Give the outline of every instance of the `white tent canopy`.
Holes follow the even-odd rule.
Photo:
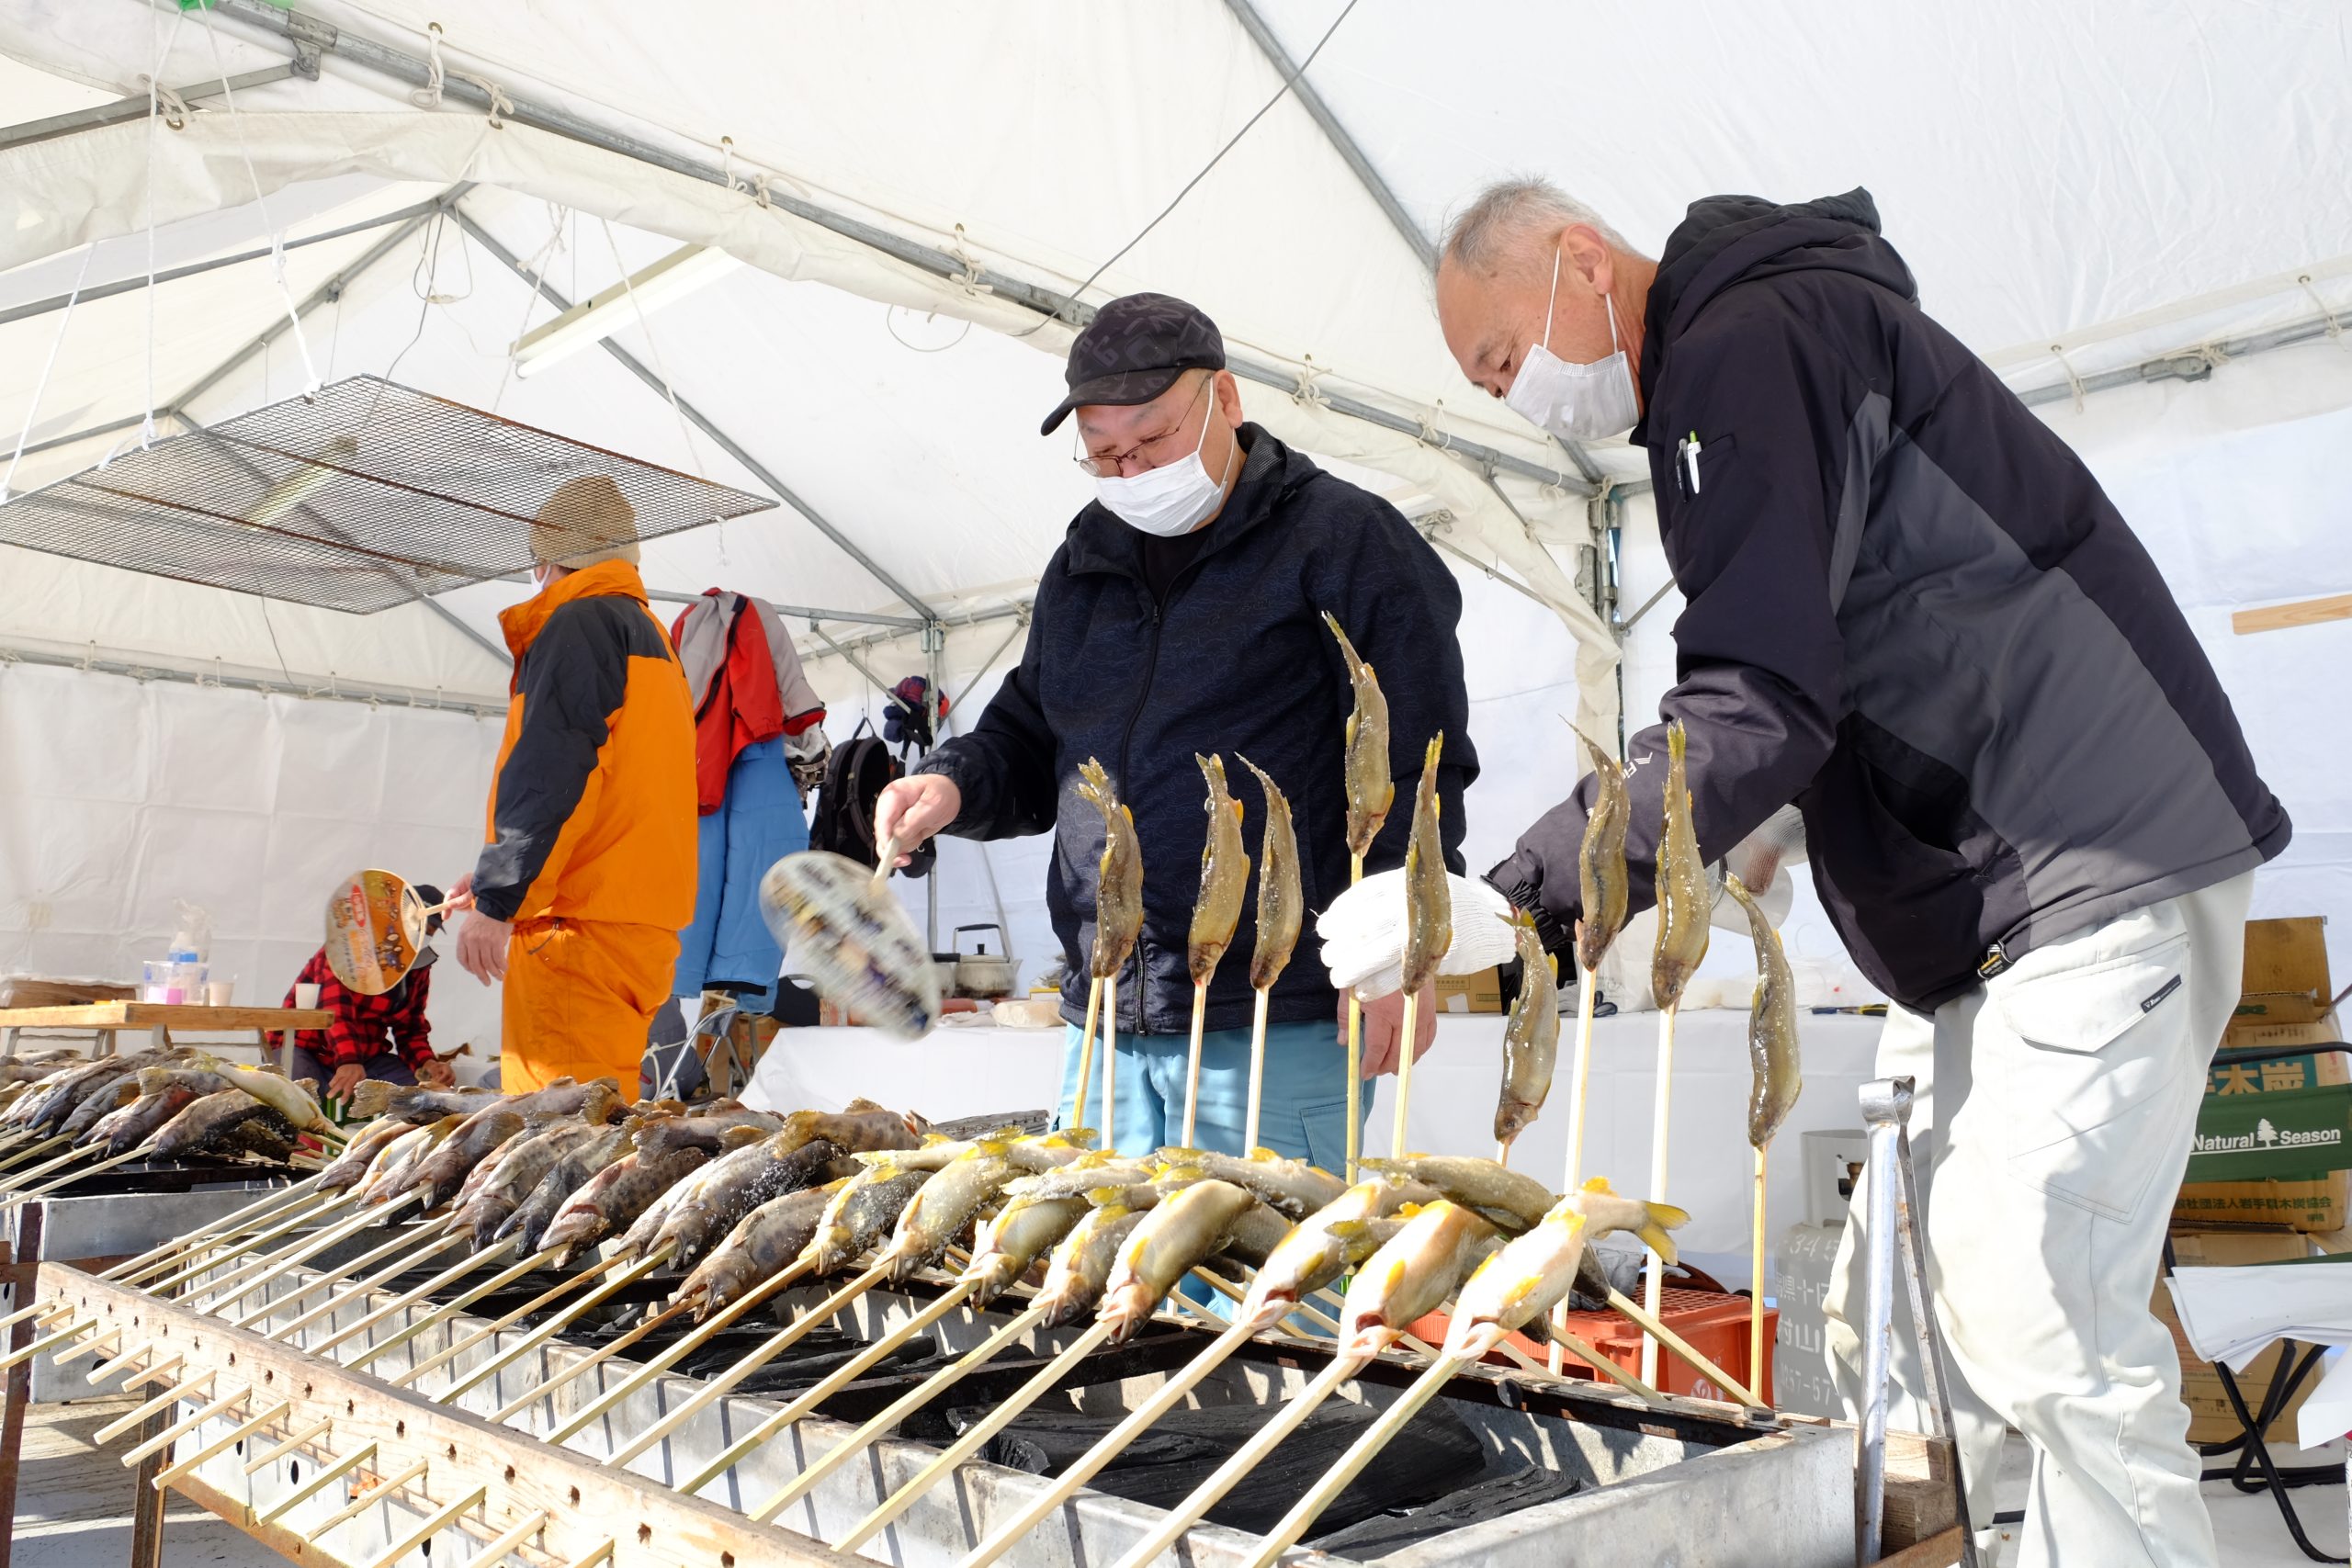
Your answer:
[[[2352,587],[2338,530],[2352,357],[2329,329],[2352,310],[2352,191],[2334,167],[2346,134],[2346,14],[2312,0],[2210,26],[2190,8],[2149,4],[1742,6],[1360,6],[1331,0],[1196,0],[1175,8],[572,5],[559,8],[221,0],[209,13],[122,0],[0,2],[0,438],[28,430],[15,491],[80,470],[177,417],[207,423],[361,370],[758,493],[790,492],[777,511],[650,545],[648,581],[682,593],[720,583],[834,615],[802,642],[836,715],[874,705],[839,643],[884,682],[925,667],[922,622],[942,626],[947,689],[984,699],[1036,573],[1088,489],[1034,423],[1058,396],[1069,300],[1156,288],[1197,300],[1225,329],[1254,419],[1421,518],[1462,569],[1481,779],[1471,798],[1471,860],[1490,860],[1577,773],[1555,712],[1643,723],[1671,675],[1671,593],[1620,643],[1611,628],[1667,586],[1636,450],[1567,453],[1463,382],[1435,333],[1425,258],[1447,210],[1487,178],[1530,169],[1550,174],[1653,254],[1691,197],[1732,188],[1793,199],[1868,185],[1935,314],[2031,397],[2123,501],[2212,649],[2300,834],[2262,897],[2282,910],[2345,906],[2352,877],[2344,694],[2304,675],[2347,663],[2344,625],[2235,639],[2230,609]],[[367,617],[302,608],[4,547],[0,650],[90,668],[39,685],[0,672],[10,705],[60,703],[103,670],[142,667],[398,704],[495,708],[504,697],[495,612],[518,591],[492,583]],[[0,861],[0,967],[103,964],[174,895],[146,871],[122,904],[63,896],[93,870]],[[688,241],[749,264],[611,338],[613,346],[514,378],[507,346],[566,301],[590,297]],[[1041,845],[947,853],[940,919],[1005,917],[1030,971],[1044,955]],[[452,858],[473,831],[489,727],[460,720],[430,730],[468,805],[442,824]],[[1792,937],[1826,975],[1843,961],[1810,911]],[[311,705],[277,698],[269,720],[297,750]],[[45,821],[10,797],[0,840]],[[327,881],[343,844],[285,876]],[[146,107],[144,75],[194,105]],[[309,937],[256,917],[254,942]],[[147,288],[146,277],[262,252]]]

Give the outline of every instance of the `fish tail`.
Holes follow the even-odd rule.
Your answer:
[[[1651,1202],[1644,1204],[1649,1217],[1648,1223],[1639,1227],[1634,1234],[1666,1263],[1671,1265],[1678,1261],[1678,1249],[1668,1229],[1688,1224],[1690,1216],[1687,1212],[1668,1204]]]
[[[363,1120],[382,1114],[391,1108],[397,1086],[384,1080],[369,1078],[356,1086],[352,1093],[350,1115],[356,1120]]]

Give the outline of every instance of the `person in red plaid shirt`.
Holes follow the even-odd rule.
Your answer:
[[[291,1072],[295,1079],[323,1083],[326,1096],[344,1099],[362,1079],[374,1078],[403,1085],[423,1082],[445,1088],[454,1082],[454,1074],[433,1054],[426,1011],[433,949],[421,949],[414,967],[388,992],[373,996],[350,990],[336,978],[323,947],[306,963],[293,985],[317,984],[320,1007],[334,1015],[326,1031],[295,1031]],[[443,902],[439,889],[420,885],[414,889],[429,907]],[[427,937],[442,929],[438,916],[428,919]],[[295,987],[289,987],[284,1006],[294,1007]]]

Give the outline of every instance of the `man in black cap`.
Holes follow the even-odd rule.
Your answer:
[[[1217,328],[1199,309],[1161,294],[1136,294],[1108,303],[1071,345],[1067,395],[1042,425],[1049,435],[1076,412],[1076,461],[1098,486],[1042,575],[1024,654],[969,734],[948,740],[878,802],[878,829],[910,849],[940,830],[979,840],[1055,830],[1047,906],[1068,960],[1064,1016],[1082,1018],[1102,833],[1100,816],[1075,793],[1081,762],[1099,760],[1133,812],[1145,864],[1143,932],[1118,994],[1116,1108],[1074,1107],[1078,1029],[1065,1052],[1062,1122],[1091,1123],[1131,1154],[1179,1140],[1183,1118],[1193,991],[1186,950],[1205,829],[1200,756],[1223,754],[1252,859],[1261,859],[1264,795],[1240,758],[1262,767],[1292,803],[1306,907],[1318,910],[1348,885],[1342,750],[1352,690],[1327,612],[1377,671],[1389,705],[1396,804],[1365,863],[1368,873],[1400,866],[1424,744],[1444,731],[1441,821],[1450,868],[1459,872],[1463,789],[1476,773],[1456,630],[1460,591],[1431,548],[1388,502],[1323,470],[1245,418]],[[1338,997],[1309,951],[1287,967],[1271,992],[1261,1143],[1336,1170],[1344,1163],[1347,1088]],[[1239,1153],[1248,1092],[1255,875],[1236,936],[1209,988],[1195,1143]],[[1400,999],[1366,1010],[1366,1075],[1394,1068]],[[1417,1053],[1434,1036],[1433,1009],[1423,1008]]]

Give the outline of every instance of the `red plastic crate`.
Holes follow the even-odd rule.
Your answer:
[[[1659,1317],[1693,1348],[1736,1379],[1749,1382],[1750,1301],[1745,1296],[1668,1287],[1663,1292]],[[1624,1371],[1639,1375],[1643,1332],[1628,1319],[1612,1311],[1568,1314],[1567,1329]],[[1727,1401],[1728,1396],[1676,1355],[1660,1347],[1658,1386],[1662,1392]],[[1772,1371],[1778,1312],[1768,1307],[1764,1314],[1764,1374],[1761,1387],[1750,1390],[1767,1404],[1772,1404]],[[1430,1344],[1442,1344],[1448,1323],[1443,1314],[1433,1314],[1417,1322],[1409,1332]],[[1599,1379],[1601,1374],[1582,1359],[1569,1353],[1564,1359],[1564,1371]],[[1521,1333],[1511,1337],[1521,1349],[1540,1361],[1549,1355],[1545,1348]],[[1498,1364],[1510,1364],[1500,1355],[1487,1359]]]

